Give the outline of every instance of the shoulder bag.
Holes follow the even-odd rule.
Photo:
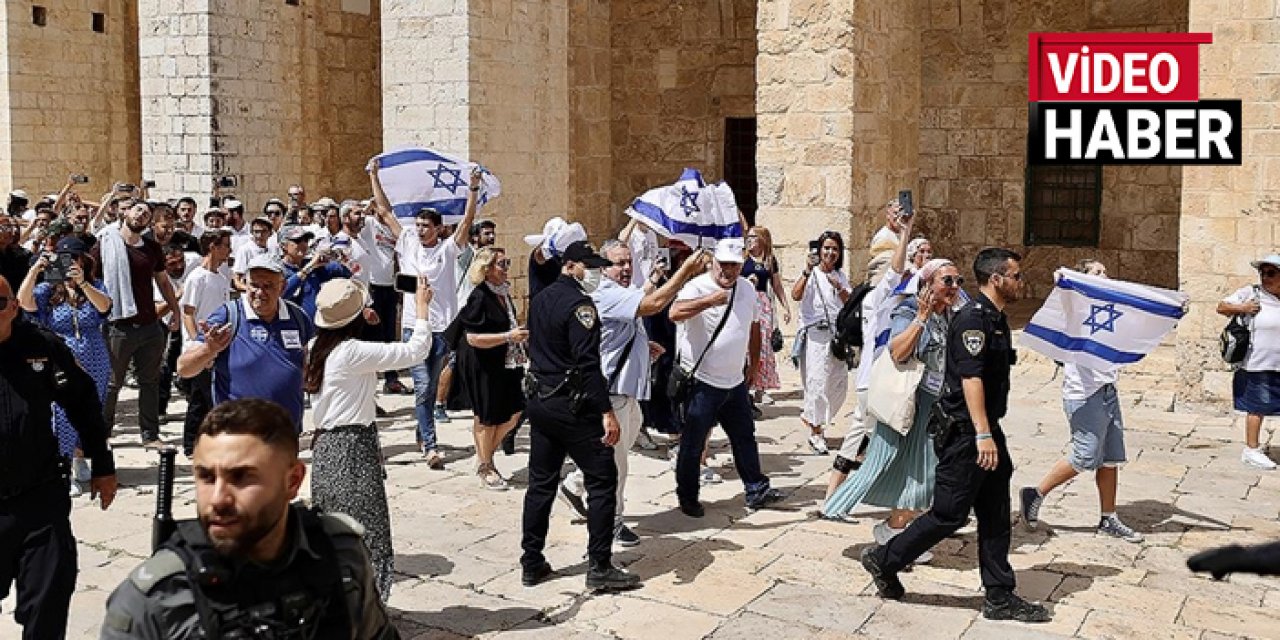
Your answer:
[[[695,362],[692,368],[687,371],[679,364],[679,358],[677,353],[676,361],[668,381],[667,390],[668,397],[675,407],[682,407],[686,404],[695,374],[709,350],[722,331],[732,311],[736,297],[736,290],[737,282],[731,289],[728,305],[720,321],[714,330],[706,346]]]
[[[1220,334],[1220,349],[1223,360],[1228,364],[1239,365],[1245,360],[1249,349],[1251,338],[1251,323],[1247,316],[1241,315],[1233,315]],[[1260,299],[1259,287],[1254,285],[1255,299]]]
[[[867,411],[876,419],[884,423],[898,433],[905,436],[910,430],[915,416],[915,393],[923,376],[925,368],[924,363],[913,356],[901,364],[894,362],[890,349],[886,348],[874,361],[870,374],[870,385],[867,396]]]

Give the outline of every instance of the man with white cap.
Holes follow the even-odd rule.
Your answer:
[[[290,414],[300,433],[304,409],[302,377],[306,346],[315,333],[313,321],[297,305],[282,298],[285,285],[285,266],[269,253],[254,258],[249,266],[248,288],[244,295],[221,306],[210,315],[194,342],[188,342],[178,362],[178,375],[189,378],[212,366],[212,400],[214,405],[233,399],[252,397],[267,399],[282,405]]]
[[[524,241],[534,248],[530,255],[529,266],[529,295],[530,301],[543,289],[556,281],[561,275],[563,251],[574,242],[588,239],[585,231],[580,223],[566,223],[561,217],[553,217],[545,223],[542,234],[525,235]]]
[[[730,439],[735,466],[744,484],[748,509],[753,510],[767,507],[782,500],[783,494],[772,487],[761,469],[750,399],[744,372],[752,323],[758,320],[755,290],[740,274],[746,256],[743,238],[725,238],[717,242],[711,271],[691,280],[682,288],[670,310],[670,317],[677,325],[677,376],[682,370],[688,379],[687,391],[682,402],[683,426],[681,441],[689,444],[680,448],[676,465],[677,495],[681,511],[692,517],[701,517],[706,512],[699,501],[701,445],[717,421]]]
[[[243,202],[233,198],[229,198],[223,201],[223,208],[226,212],[226,225],[232,231],[231,241],[232,257],[244,244],[253,242],[249,227],[244,218],[245,211]]]
[[[375,205],[380,211],[379,216],[397,237],[396,252],[402,273],[417,276],[426,276],[430,282],[451,286],[455,282],[459,255],[468,240],[468,234],[459,233],[448,239],[442,239],[443,218],[440,212],[428,207],[421,208],[414,214],[414,226],[406,229],[392,213],[393,209],[378,177],[379,165],[376,160],[370,163],[369,170]],[[457,298],[450,295],[435,295],[429,306],[429,320],[433,336],[431,352],[424,362],[411,368],[414,384],[415,408],[421,449],[431,469],[441,469],[444,462],[437,450],[434,409],[440,375],[443,368],[447,347],[443,334],[459,311]],[[472,170],[463,217],[457,227],[467,229],[474,221],[482,173],[478,167]],[[411,339],[413,326],[417,318],[412,294],[406,293],[402,306],[401,324],[405,342]]]

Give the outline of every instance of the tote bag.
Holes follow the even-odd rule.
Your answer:
[[[912,356],[907,362],[900,364],[894,361],[887,347],[874,361],[871,371],[867,410],[873,417],[887,425],[898,433],[905,436],[911,428],[915,415],[915,393],[924,373],[924,363]]]

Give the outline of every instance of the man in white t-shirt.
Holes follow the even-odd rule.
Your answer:
[[[661,346],[649,340],[642,318],[661,313],[692,277],[704,271],[706,263],[705,254],[693,255],[661,288],[648,281],[640,287],[633,287],[633,254],[623,241],[615,239],[606,242],[599,252],[613,264],[602,268],[600,285],[589,294],[596,306],[601,322],[601,364],[609,387],[610,401],[620,426],[621,435],[612,452],[618,471],[617,497],[614,528],[614,542],[624,547],[636,546],[641,539],[623,523],[624,494],[628,469],[628,454],[641,430],[642,416],[639,402],[651,399],[651,363],[665,351]],[[567,476],[561,486],[562,495],[579,514],[586,518],[584,475],[580,469]]]
[[[200,245],[203,258],[199,266],[188,273],[184,281],[180,303],[182,311],[182,327],[185,344],[203,340],[204,332],[203,325],[210,315],[228,301],[232,285],[222,268],[231,252],[232,231],[225,229],[205,232],[200,239]],[[184,454],[191,455],[199,425],[212,407],[212,375],[210,369],[203,369],[189,381],[187,413],[185,417],[182,443]]]
[[[870,244],[870,254],[873,258],[882,252],[895,250],[900,242],[899,235],[905,220],[902,216],[902,208],[897,200],[893,199],[886,204],[883,211],[887,223],[874,234]]]
[[[1023,486],[1019,492],[1023,521],[1029,529],[1035,529],[1038,522],[1038,513],[1045,497],[1049,492],[1085,471],[1095,472],[1102,518],[1096,528],[1099,533],[1134,543],[1143,542],[1143,536],[1122,522],[1115,512],[1119,468],[1126,460],[1123,420],[1115,385],[1119,369],[1097,370],[1067,362],[1063,367],[1064,375],[1062,393],[1071,435],[1071,445],[1067,455],[1054,464],[1037,486]],[[1088,275],[1106,277],[1105,265],[1096,260],[1083,260],[1076,269]]]
[[[231,269],[235,288],[241,291],[247,291],[247,278],[248,266],[253,258],[271,252],[269,242],[275,236],[274,227],[270,219],[260,216],[249,223],[251,241],[234,246],[234,238],[232,239],[234,260]]]
[[[454,234],[452,238],[442,239],[443,216],[435,209],[423,208],[415,212],[413,228],[404,228],[392,213],[393,209],[378,178],[378,163],[375,159],[370,165],[369,171],[379,217],[398,238],[395,250],[401,273],[426,277],[433,287],[444,288],[453,286],[456,281],[457,259],[469,237],[463,233]],[[443,469],[443,459],[437,451],[434,409],[439,379],[447,349],[443,334],[459,311],[457,297],[449,295],[435,295],[429,305],[429,322],[433,335],[431,352],[423,363],[410,369],[414,382],[415,409],[418,425],[417,433],[421,449],[432,469]],[[477,194],[480,188],[481,174],[478,168],[471,173],[463,219],[458,224],[459,228],[469,229],[475,218]],[[410,294],[404,293],[401,318],[405,342],[410,339],[416,318],[415,303]]]
[[[782,500],[782,492],[772,488],[761,468],[750,399],[745,376],[748,343],[753,323],[758,320],[755,288],[739,275],[746,255],[742,238],[728,238],[717,242],[711,271],[691,280],[682,288],[670,310],[670,318],[677,326],[677,366],[693,375],[683,409],[682,443],[676,465],[677,495],[681,511],[692,517],[701,517],[705,512],[698,498],[700,487],[699,471],[702,447],[711,428],[719,422],[730,440],[735,466],[745,487],[747,508],[751,510],[767,507]],[[723,326],[717,336],[716,330],[723,320]]]

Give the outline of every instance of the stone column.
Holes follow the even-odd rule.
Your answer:
[[[801,2],[797,0],[761,0],[758,13],[757,102],[758,131],[759,223],[770,228],[788,274],[800,270],[808,242],[825,228],[842,232],[849,250],[846,271],[854,280],[864,275],[868,241],[881,222],[871,216],[899,188],[912,188],[918,178],[918,133],[920,50],[915,0],[884,5],[863,0],[846,2]]]
[[[611,10],[609,0],[576,0],[570,3],[568,41],[569,172],[569,203],[571,216],[602,232],[608,232],[608,225],[621,210],[610,206],[613,155],[611,90],[612,70]]]
[[[367,2],[328,0],[296,6],[252,0],[140,0],[139,52],[141,58],[143,159],[145,173],[157,181],[156,196],[191,195],[202,201],[216,176],[235,175],[241,182],[234,192],[255,211],[267,197],[282,197],[290,182],[302,182],[311,197],[364,197],[369,191],[362,164],[377,151],[381,114],[377,66],[378,16]]]
[[[1243,102],[1243,165],[1236,167],[1185,167],[1183,171],[1178,265],[1180,289],[1191,295],[1191,311],[1177,326],[1177,351],[1181,401],[1220,401],[1231,399],[1231,373],[1219,358],[1217,338],[1227,319],[1215,313],[1216,303],[1240,286],[1258,282],[1257,274],[1248,262],[1276,251],[1276,222],[1280,209],[1280,78],[1280,44],[1274,34],[1280,33],[1280,21],[1272,2],[1233,2],[1226,0],[1190,0],[1188,31],[1213,33],[1213,44],[1200,46],[1201,97],[1240,98]]]

